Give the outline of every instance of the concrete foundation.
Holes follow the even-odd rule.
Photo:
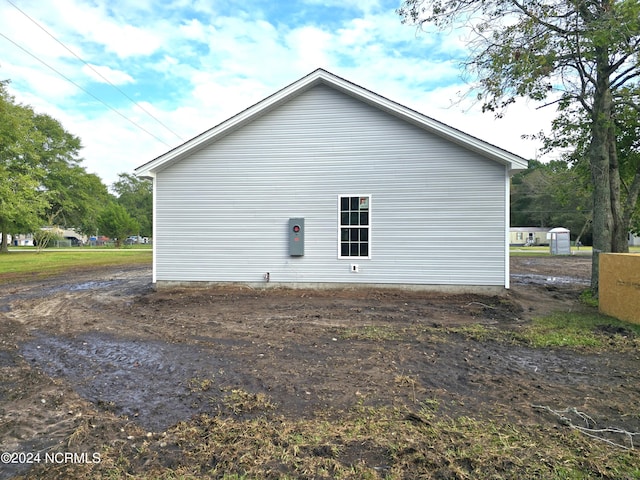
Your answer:
[[[446,293],[461,294],[465,293],[489,295],[506,295],[508,290],[501,286],[469,285],[431,285],[409,284],[374,284],[352,283],[313,283],[265,282],[216,282],[194,281],[158,281],[154,284],[156,289],[161,290],[176,288],[202,288],[232,286],[256,289],[275,289],[280,288],[301,289],[397,289],[411,291],[430,291]]]

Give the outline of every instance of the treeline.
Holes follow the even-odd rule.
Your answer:
[[[82,147],[81,140],[65,130],[58,121],[47,115],[34,112],[30,106],[17,103],[7,90],[7,81],[0,82],[0,230],[2,234],[0,251],[8,252],[7,235],[34,233],[45,227],[57,227],[71,229],[88,236],[97,234],[121,240],[130,235],[151,236],[152,228],[152,182],[124,173],[119,174],[119,180],[108,188],[97,175],[88,173],[82,165],[80,154]]]
[[[545,163],[534,160],[530,161],[528,169],[513,176],[511,184],[511,201],[510,222],[511,226],[548,227],[548,228],[563,227],[570,229],[572,238],[586,245],[592,245],[593,196],[592,187],[588,166],[585,161],[567,159],[569,160],[556,160]],[[628,230],[640,236],[640,205],[637,205]]]

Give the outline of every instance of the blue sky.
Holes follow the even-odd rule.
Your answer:
[[[240,2],[201,0],[0,0],[0,79],[11,79],[9,90],[20,101],[59,120],[68,131],[82,138],[84,164],[89,172],[98,174],[108,186],[121,172],[132,173],[133,169],[231,116],[320,67],[418,111],[529,159],[535,157],[538,145],[519,136],[547,130],[554,112],[521,102],[512,107],[504,119],[497,121],[470,100],[460,101],[458,94],[468,89],[461,79],[460,62],[466,55],[463,31],[417,31],[414,26],[403,25],[395,11],[401,0],[313,0],[291,1],[247,0]]]

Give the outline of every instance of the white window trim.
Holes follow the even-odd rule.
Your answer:
[[[337,258],[340,260],[349,260],[353,261],[357,259],[360,260],[372,259],[372,253],[372,194],[339,194],[337,197],[337,211],[336,215],[337,219],[337,229],[336,233],[337,241]],[[367,197],[369,200],[369,224],[367,227],[369,232],[368,237],[368,256],[341,256],[341,199],[345,197]]]

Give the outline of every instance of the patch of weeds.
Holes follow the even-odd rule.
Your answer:
[[[409,375],[402,374],[398,374],[394,379],[395,384],[400,387],[405,387],[410,389],[412,397],[414,403],[416,403],[416,394],[417,380]]]
[[[640,325],[624,322],[596,312],[590,313],[560,312],[546,316],[533,319],[531,323],[518,330],[505,329],[479,324],[473,324],[446,328],[445,333],[450,334],[457,334],[469,339],[481,342],[491,341],[524,344],[537,348],[562,347],[575,349],[628,351],[640,349]]]
[[[223,397],[222,402],[224,406],[236,415],[258,411],[275,410],[275,404],[270,400],[269,396],[263,393],[251,393],[241,389],[232,389]]]
[[[434,398],[435,399],[426,399],[422,401],[422,409],[425,409],[429,411],[434,412],[438,410],[440,406],[440,402],[439,400]]]
[[[69,436],[67,440],[67,446],[70,447],[83,441],[87,436],[89,432],[88,420],[83,420],[74,430]]]
[[[484,325],[478,324],[471,324],[457,327],[453,327],[447,330],[450,332],[460,334],[470,339],[481,341],[485,341],[491,339],[495,339],[496,329],[491,329]]]
[[[214,383],[214,379],[204,378],[195,377],[188,380],[187,385],[191,393],[196,393],[209,391],[213,387]]]
[[[587,437],[580,437],[571,432],[559,432],[552,428],[530,425],[518,425],[479,420],[469,417],[448,418],[442,417],[426,422],[411,422],[415,442],[411,445],[407,442],[404,447],[395,451],[394,465],[410,469],[410,465],[420,465],[416,470],[427,474],[426,478],[473,478],[478,479],[507,478],[585,479],[599,476],[603,469],[617,468],[623,475],[615,478],[634,478],[625,476],[634,469],[623,466],[635,454],[606,448],[599,445],[589,445]],[[608,463],[605,468],[601,462]]]
[[[421,402],[420,410],[419,408],[418,412],[417,417],[421,422],[426,422],[431,420],[435,418],[437,412],[440,406],[439,400],[435,399],[426,399]],[[408,416],[409,420],[414,417]]]
[[[589,318],[587,322],[581,314],[563,313],[556,313],[551,315],[534,319],[531,325],[520,333],[535,347],[571,347],[575,348],[582,347],[602,347],[602,340],[593,332],[593,318]]]
[[[391,327],[387,326],[376,326],[371,325],[367,326],[350,328],[345,328],[339,335],[342,340],[359,340],[382,341],[386,341],[399,340],[403,338],[403,335],[399,332]]]
[[[580,294],[579,298],[582,303],[588,306],[598,308],[599,304],[598,298],[594,296],[594,292],[590,289],[586,289]]]
[[[534,319],[531,325],[519,332],[519,337],[537,348],[552,347],[566,347],[580,349],[604,349],[623,350],[637,348],[639,343],[637,338],[640,334],[640,325],[631,324],[603,315],[595,313],[556,313],[551,315]]]
[[[374,479],[399,480],[409,478],[460,478],[480,480],[515,478],[574,479],[603,478],[638,478],[637,452],[613,448],[568,428],[558,428],[557,424],[541,416],[538,424],[514,424],[503,420],[481,419],[465,416],[453,418],[439,412],[439,400],[425,399],[418,415],[408,415],[406,407],[355,407],[345,411],[319,410],[310,418],[290,418],[281,416],[245,418],[199,415],[175,425],[155,438],[144,437],[144,443],[106,440],[104,444],[82,443],[101,453],[101,463],[88,465],[66,464],[54,465],[35,465],[24,478],[71,478],[86,480],[98,478],[175,479],[217,478],[233,480],[254,479],[338,478],[348,480]],[[237,390],[229,394],[242,400],[254,398],[252,394]]]
[[[397,385],[402,386],[415,387],[416,383],[417,383],[416,380],[409,375],[401,374],[397,374],[394,380]]]
[[[451,334],[451,333],[460,335],[468,339],[480,342],[493,341],[507,343],[513,343],[522,342],[522,340],[512,331],[479,324],[471,324],[460,326],[447,328],[446,333]]]

